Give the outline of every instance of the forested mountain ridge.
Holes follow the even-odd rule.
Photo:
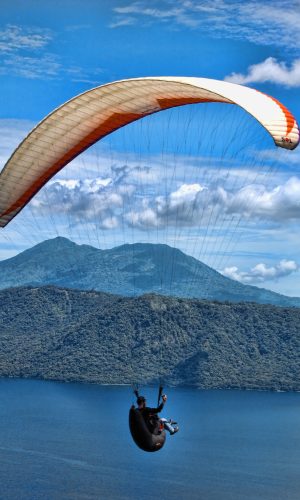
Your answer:
[[[99,383],[131,383],[135,381],[153,383],[160,375],[168,384],[193,386],[203,388],[231,388],[281,390],[300,390],[300,309],[248,303],[222,303],[203,300],[167,297],[151,294],[138,297],[123,297],[91,291],[79,291],[54,287],[19,287],[0,291],[0,377],[23,377]]]
[[[127,244],[107,250],[100,250],[88,245],[78,245],[65,238],[58,237],[51,240],[47,240],[9,259],[0,262],[0,289],[12,287],[32,285],[37,286],[52,285],[83,290],[94,290],[128,296],[134,296],[149,293],[155,293],[180,297],[186,297],[235,302],[243,301],[300,307],[300,298],[285,296],[265,289],[243,284],[223,276],[212,268],[174,248],[160,244],[151,244],[139,243],[131,245]]]

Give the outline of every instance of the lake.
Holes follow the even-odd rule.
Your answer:
[[[1,379],[0,384],[1,397],[0,414],[0,499],[56,499],[159,499],[251,500],[300,499],[300,394],[236,391],[202,391],[186,388],[166,390],[169,398],[163,414],[179,421],[180,431],[173,436],[168,436],[166,446],[160,451],[150,455],[135,447],[128,430],[128,410],[133,400],[131,388],[122,386],[102,386],[28,380]],[[156,391],[152,388],[144,388],[141,392],[147,395],[149,404],[156,405]]]

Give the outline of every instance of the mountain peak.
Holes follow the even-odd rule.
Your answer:
[[[28,285],[38,286],[51,285],[84,290],[95,290],[125,296],[140,295],[152,293],[172,296],[234,302],[248,302],[267,303],[284,306],[293,306],[300,307],[300,298],[287,297],[265,289],[243,284],[225,277],[205,264],[175,248],[164,244],[140,243],[126,244],[107,250],[101,250],[89,245],[79,245],[64,237],[58,237],[46,240],[10,259],[0,262],[0,289]]]
[[[51,239],[45,240],[34,247],[32,247],[36,249],[39,248],[48,248],[46,249],[55,248],[68,248],[72,247],[77,246],[77,244],[65,237],[59,236],[56,237]]]
[[[36,255],[40,254],[57,252],[68,251],[77,251],[84,248],[89,249],[97,250],[96,248],[88,245],[82,244],[84,245],[79,245],[66,237],[58,236],[41,242],[19,254],[15,257],[23,256]]]

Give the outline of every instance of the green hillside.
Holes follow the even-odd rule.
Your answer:
[[[248,303],[232,304],[193,299],[179,299],[151,294],[133,298],[117,296],[90,291],[81,291],[52,287],[23,287],[0,291],[0,377],[35,377],[44,379],[101,383],[130,383],[136,381],[152,383],[161,375],[168,384],[194,386],[204,388],[234,388],[280,390],[300,390],[300,309]]]

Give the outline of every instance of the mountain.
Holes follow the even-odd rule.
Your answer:
[[[122,297],[91,291],[82,291],[52,287],[22,287],[0,291],[0,377],[25,377],[58,380],[116,384],[140,381],[151,383],[161,376],[169,384],[194,386],[202,388],[232,388],[300,391],[300,348],[300,309],[248,303],[232,304],[193,299],[181,299],[150,294],[138,297]]]
[[[276,304],[274,305],[300,307],[300,298],[287,297],[261,288],[243,284],[225,277],[206,265],[175,248],[160,244],[148,244],[140,243],[131,245],[127,244],[108,250],[100,250],[88,245],[78,245],[65,238],[59,237],[43,242],[27,250],[12,258],[0,262],[0,289],[25,285],[39,286],[48,285],[53,285],[84,290],[94,290],[127,296],[141,295],[147,293],[157,293],[170,296],[202,298],[212,300],[239,302],[243,301]]]

